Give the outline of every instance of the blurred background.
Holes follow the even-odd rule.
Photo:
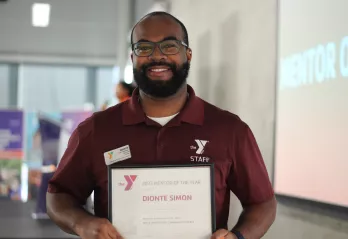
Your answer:
[[[0,0],[0,238],[57,238],[70,237],[51,223],[46,214],[45,194],[48,180],[54,173],[71,133],[79,123],[96,112],[128,99],[133,85],[132,67],[130,59],[130,30],[143,15],[153,11],[166,11],[179,18],[186,25],[193,54],[189,83],[204,100],[237,114],[251,126],[261,150],[276,192],[279,203],[276,221],[264,238],[339,239],[348,239],[348,152],[348,33],[347,0],[214,0],[44,0],[40,1],[24,0]],[[230,228],[234,225],[241,211],[241,206],[233,195],[231,203]],[[93,194],[86,208],[93,213]]]

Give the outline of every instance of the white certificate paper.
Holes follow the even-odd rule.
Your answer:
[[[213,167],[210,165],[195,166],[169,166],[147,167],[119,167],[109,168],[109,216],[112,223],[125,239],[156,239],[160,238],[173,239],[210,239],[213,232],[215,223],[214,216],[214,195],[212,176]]]

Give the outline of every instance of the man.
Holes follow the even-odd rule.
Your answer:
[[[57,172],[51,181],[47,196],[49,215],[61,228],[67,232],[78,235],[84,239],[101,238],[123,238],[107,219],[108,214],[107,167],[103,156],[106,152],[129,144],[131,152],[131,158],[117,163],[124,164],[180,164],[209,162],[214,164],[215,174],[216,231],[211,238],[240,238],[257,239],[264,235],[275,219],[276,203],[273,192],[262,157],[250,128],[235,115],[207,103],[196,96],[193,90],[186,82],[189,71],[192,55],[185,26],[177,19],[167,13],[157,12],[146,16],[135,25],[132,32],[132,58],[134,69],[134,79],[138,86],[131,99],[94,115],[81,124],[72,135],[67,149],[62,159]],[[244,209],[236,226],[231,231],[226,228],[229,212],[230,190],[238,197]],[[96,217],[86,213],[81,207],[94,189]],[[194,145],[197,139],[208,143],[204,144],[204,152],[201,145]]]

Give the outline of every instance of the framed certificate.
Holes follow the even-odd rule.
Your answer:
[[[126,239],[140,239],[145,238],[149,239],[156,238],[176,239],[180,238],[201,239],[209,239],[215,230],[215,207],[214,184],[214,168],[213,164],[193,165],[158,165],[126,166],[125,165],[110,165],[108,169],[109,185],[109,219],[121,235]]]

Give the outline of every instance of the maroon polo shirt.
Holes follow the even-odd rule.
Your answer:
[[[216,222],[217,228],[227,228],[230,198],[230,190],[236,195],[243,206],[260,203],[270,200],[274,194],[261,154],[251,130],[239,117],[227,111],[222,110],[204,101],[196,96],[192,88],[188,86],[189,98],[183,110],[166,125],[162,126],[146,117],[139,102],[139,93],[136,89],[131,99],[101,112],[96,113],[79,125],[70,138],[66,151],[62,158],[57,170],[49,184],[48,193],[68,193],[78,200],[80,204],[84,204],[94,189],[95,211],[96,216],[108,218],[108,176],[104,156],[105,152],[124,146],[129,145],[131,153],[131,158],[117,163],[128,165],[135,164],[177,164],[214,163],[215,171]]]

